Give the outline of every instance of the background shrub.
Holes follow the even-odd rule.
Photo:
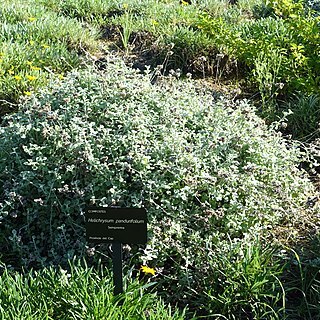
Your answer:
[[[319,65],[317,49],[319,42],[319,19],[314,17],[310,11],[304,9],[303,4],[285,0],[266,2],[264,7],[269,11],[268,16],[255,19],[240,19],[226,15],[218,17],[204,13],[198,24],[201,30],[211,36],[213,42],[221,52],[242,62],[249,68],[248,84],[257,86],[261,95],[263,103],[279,94],[283,95],[298,92],[306,94],[319,93]]]

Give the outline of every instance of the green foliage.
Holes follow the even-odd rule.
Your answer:
[[[129,52],[130,42],[130,37],[133,31],[134,21],[133,15],[128,11],[127,11],[122,15],[121,24],[121,30],[119,30],[122,46],[125,51],[128,55]]]
[[[245,240],[233,245],[229,252],[222,254],[217,258],[210,257],[208,260],[210,279],[213,279],[211,289],[208,293],[210,301],[207,307],[214,314],[222,314],[229,319],[243,319],[247,318],[258,319],[285,319],[285,305],[283,287],[278,277],[282,274],[280,261],[275,261],[273,249],[269,248],[262,248],[258,240],[247,243]],[[204,285],[209,288],[209,283]],[[206,283],[206,277],[202,280]]]
[[[319,39],[319,20],[304,10],[302,4],[287,0],[267,3],[266,7],[270,9],[270,15],[273,11],[273,16],[256,20],[228,21],[223,17],[203,16],[199,24],[202,31],[210,35],[213,42],[222,52],[246,64],[251,70],[250,83],[257,85],[261,94],[263,102],[277,95],[292,92],[303,92],[307,94],[318,92],[319,84],[319,59],[318,55]]]
[[[303,1],[282,0],[278,1],[271,0],[270,2],[268,1],[265,3],[268,5],[272,8],[275,14],[280,17],[285,19],[292,18],[296,19],[299,15],[304,13],[304,10]]]
[[[92,0],[82,0],[76,1],[72,0],[62,1],[54,1],[55,6],[55,10],[62,13],[67,16],[79,19],[79,20],[94,23],[105,23],[108,17],[108,13],[112,10],[116,9],[116,5],[114,1]],[[46,6],[49,4],[45,3],[43,4]]]
[[[210,41],[207,36],[196,31],[189,27],[182,26],[177,28],[169,35],[163,40],[165,45],[169,47],[171,43],[171,52],[172,54],[167,65],[168,68],[179,69],[181,68],[184,73],[191,72],[196,74],[200,72],[205,76],[205,72],[209,70],[212,74],[212,61],[206,58],[214,50],[210,46]]]
[[[294,95],[288,102],[284,107],[285,110],[290,110],[290,111],[287,117],[287,123],[288,127],[294,138],[301,140],[308,141],[312,140],[319,135],[320,103],[320,99],[318,95],[305,96],[301,95]]]
[[[303,259],[291,248],[291,253],[288,258],[290,263],[286,270],[285,279],[287,289],[287,293],[286,297],[287,301],[288,317],[289,319],[297,317],[309,319],[315,319],[319,318],[320,314],[320,268],[319,270],[320,262],[318,255],[317,254],[315,259]],[[319,242],[317,248],[319,250]]]
[[[84,206],[93,201],[101,205],[146,207],[149,219],[149,242],[146,248],[132,259],[132,263],[144,263],[158,268],[160,286],[168,299],[181,302],[197,293],[191,300],[193,306],[211,304],[212,284],[216,279],[215,263],[219,264],[219,256],[228,256],[247,264],[237,247],[240,239],[247,238],[246,244],[254,243],[257,235],[264,237],[267,230],[288,220],[303,219],[306,199],[314,192],[311,184],[297,168],[302,156],[297,148],[290,148],[280,135],[266,128],[265,124],[254,114],[254,110],[245,100],[237,104],[223,100],[215,101],[212,95],[196,87],[189,81],[180,83],[172,78],[156,87],[150,84],[150,74],[143,76],[111,58],[103,73],[99,74],[92,70],[71,73],[63,83],[54,83],[20,107],[20,111],[5,118],[0,130],[0,204],[1,224],[0,243],[3,261],[28,267],[62,263],[76,255],[80,257],[85,255],[84,221]],[[266,275],[267,286],[258,286],[256,300],[271,288],[271,275]],[[270,264],[261,250],[261,269]],[[226,287],[229,277],[221,279],[221,288]],[[236,314],[238,309],[232,305],[227,311]],[[204,274],[209,275],[204,285],[200,284]]]
[[[246,90],[259,92],[264,113],[272,122],[275,118],[276,103],[292,93],[307,95],[319,93],[319,19],[304,3],[291,0],[265,1],[260,6],[260,16],[257,15],[259,4],[256,0],[242,0],[235,6],[229,6],[226,2],[213,0],[195,1],[190,5],[171,0],[166,1],[134,0],[117,2],[112,0],[51,1],[33,0],[22,4],[20,0],[10,1],[6,0],[1,11],[2,24],[0,29],[3,39],[4,56],[0,58],[0,97],[11,102],[17,101],[18,97],[34,91],[46,84],[50,75],[63,74],[80,63],[79,51],[84,47],[94,47],[98,32],[96,28],[117,30],[117,39],[107,39],[115,42],[118,47],[128,53],[133,49],[135,55],[141,54],[155,65],[160,64],[165,60],[166,70],[179,68],[184,72],[192,72],[203,77],[216,74],[216,80],[230,75],[234,78],[238,78],[239,74],[246,77]],[[32,61],[41,70],[31,70],[26,61]],[[139,40],[135,43],[138,32],[144,32],[148,36]],[[2,113],[9,111],[9,104],[2,106]],[[35,76],[37,81],[28,81],[27,75]],[[111,41],[106,41],[105,46],[109,45]],[[217,58],[223,55],[224,59]]]
[[[285,265],[276,258],[278,247],[265,244],[277,227],[305,221],[307,213],[314,216],[318,213],[307,204],[315,189],[297,166],[304,158],[297,145],[284,140],[255,115],[256,110],[246,101],[232,102],[225,99],[214,99],[212,95],[188,81],[179,83],[172,76],[155,86],[149,84],[157,72],[140,75],[110,57],[101,74],[92,68],[86,71],[74,71],[62,82],[52,80],[81,64],[79,52],[95,46],[98,31],[88,23],[102,28],[107,25],[115,28],[127,54],[134,47],[137,32],[143,30],[152,44],[152,51],[165,62],[157,71],[174,67],[187,71],[200,71],[203,76],[228,70],[227,58],[247,70],[247,86],[259,90],[265,114],[274,120],[274,100],[300,91],[287,105],[294,113],[286,112],[289,127],[298,138],[309,138],[318,133],[319,43],[319,20],[300,3],[287,0],[265,2],[259,16],[254,11],[255,0],[241,0],[235,7],[218,0],[195,1],[190,5],[171,0],[155,1],[52,0],[4,1],[0,10],[0,99],[15,101],[22,95],[31,95],[16,114],[4,118],[0,128],[0,244],[1,259],[15,268],[33,268],[61,264],[65,269],[71,257],[84,257],[87,253],[84,235],[84,207],[91,202],[103,205],[146,207],[149,219],[149,243],[142,249],[133,247],[125,268],[143,263],[156,269],[156,288],[166,301],[190,306],[191,310],[206,318],[251,319],[282,319],[292,316],[315,318],[319,317],[319,264],[317,259],[305,265],[298,259]],[[105,279],[91,270],[72,267],[70,273],[51,269],[22,276],[5,270],[1,278],[0,311],[4,319],[32,319],[40,317],[51,319],[114,318],[133,319],[183,319],[183,314],[174,313],[153,295],[142,295],[139,283],[131,284],[123,304],[111,295],[110,274]],[[47,84],[48,88],[36,95],[32,93]]]
[[[88,30],[84,30],[80,24],[75,20],[60,16],[40,5],[35,3],[33,5],[16,0],[17,1],[3,1],[0,11],[0,100],[4,100],[16,102],[21,95],[31,94],[33,92],[46,85],[49,78],[53,76],[60,77],[66,72],[77,66],[82,62],[79,53],[80,48],[89,49],[94,49],[94,42],[98,32],[94,29]],[[2,103],[0,106],[0,116],[8,110],[8,104]]]
[[[195,58],[201,55],[201,49],[204,45],[203,37],[199,34],[192,31],[190,27],[194,20],[198,16],[199,9],[195,6],[179,5],[179,1],[167,1],[163,2],[150,0],[138,1],[133,0],[120,2],[96,0],[83,0],[79,1],[70,0],[62,2],[56,1],[54,10],[60,13],[77,19],[81,21],[86,21],[98,26],[102,29],[116,27],[120,41],[115,41],[117,46],[128,54],[135,46],[133,32],[148,32],[156,39],[156,43],[153,43],[154,48],[159,54],[159,59],[155,58],[155,63],[162,63],[162,59],[166,56],[168,43],[175,43],[175,51],[168,64],[169,68],[186,68],[188,64],[192,63]]]
[[[173,311],[171,307],[164,304],[155,294],[146,293],[146,285],[127,279],[129,283],[125,293],[120,296],[113,296],[112,276],[108,270],[101,269],[97,271],[73,262],[66,270],[59,268],[50,268],[39,271],[32,271],[23,275],[4,268],[0,277],[1,290],[0,295],[0,315],[1,319],[16,320],[53,319],[93,319],[97,320],[118,319],[141,319],[160,320],[165,319],[180,320],[184,319],[184,312]]]

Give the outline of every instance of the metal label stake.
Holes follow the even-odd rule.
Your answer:
[[[120,243],[112,243],[112,251],[113,269],[113,273],[114,291],[114,295],[117,295],[123,293],[123,287],[122,266],[122,244]]]

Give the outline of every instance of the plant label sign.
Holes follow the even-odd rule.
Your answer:
[[[90,206],[86,208],[86,238],[88,242],[95,243],[116,243],[139,244],[145,244],[147,241],[147,217],[146,210],[142,208],[124,208],[106,207]]]

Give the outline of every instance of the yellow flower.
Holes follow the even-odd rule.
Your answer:
[[[124,9],[128,9],[128,4],[126,3],[124,3],[123,6]]]
[[[34,17],[30,17],[27,19],[31,22],[36,21],[34,20],[38,20]]]
[[[183,5],[188,5],[190,4],[186,1],[182,0],[181,3]]]
[[[19,81],[23,78],[19,75],[15,75],[14,78],[18,81]]]
[[[27,75],[26,78],[30,81],[32,81],[36,80],[37,77],[29,75]]]
[[[24,91],[24,94],[28,96],[29,96],[33,93],[29,91],[28,91]]]
[[[64,79],[64,76],[61,74],[59,74],[58,77],[60,80]]]
[[[45,49],[50,48],[50,46],[45,44],[40,45]]]
[[[4,62],[3,61],[3,59],[0,59],[0,63]]]
[[[27,64],[31,66],[33,63],[32,61],[27,61]]]
[[[154,275],[156,274],[156,270],[147,266],[141,266],[140,270],[146,274],[150,274]]]
[[[29,44],[32,46],[33,46],[35,42],[33,40],[29,40]]]
[[[35,66],[31,66],[31,69],[37,71],[41,70],[41,68]]]
[[[12,75],[14,74],[14,70],[10,69],[9,71],[8,69],[8,73]]]
[[[160,23],[155,20],[153,18],[151,22],[152,24],[152,25],[156,26],[157,25]]]

